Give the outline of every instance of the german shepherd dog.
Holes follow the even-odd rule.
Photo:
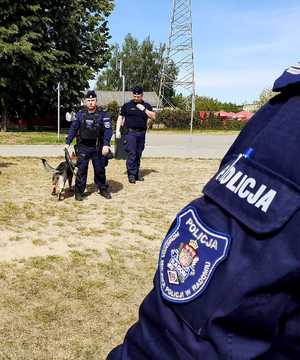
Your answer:
[[[52,167],[47,161],[46,159],[41,159],[44,167],[48,172],[52,173],[52,183],[53,187],[51,195],[58,196],[58,200],[63,200],[65,197],[65,185],[68,179],[69,190],[71,190],[73,175],[77,176],[76,175],[76,169],[77,171],[76,164],[72,161],[73,153],[71,157],[67,154],[67,150],[65,154],[66,161],[61,162],[56,168]]]

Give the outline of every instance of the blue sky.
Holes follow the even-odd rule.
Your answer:
[[[197,94],[216,98],[222,101],[238,103],[250,103],[257,99],[264,88],[271,87],[275,79],[282,73],[284,69],[300,60],[300,4],[299,0],[253,0],[249,1],[241,0],[192,0],[193,36],[193,41],[195,64],[196,90]],[[169,21],[173,0],[115,0],[115,9],[109,19],[110,33],[112,37],[111,42],[121,44],[126,34],[130,33],[141,42],[149,35],[156,45],[167,41],[170,26]]]

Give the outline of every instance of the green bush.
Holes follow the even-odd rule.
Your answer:
[[[111,118],[112,122],[113,129],[115,129],[116,125],[116,123],[119,113],[119,106],[117,102],[118,101],[113,101],[107,105],[105,109],[109,114]]]
[[[212,114],[205,119],[198,119],[195,121],[198,125],[199,123],[198,128],[201,129],[224,129],[224,122],[220,118],[215,116]]]
[[[240,130],[245,126],[247,122],[238,120],[226,120],[228,121],[224,122],[224,129],[227,130]]]
[[[159,124],[163,124],[168,128],[179,128],[183,129],[185,128],[189,128],[190,124],[190,113],[182,110],[178,110],[164,109],[157,114],[156,122]]]
[[[156,121],[157,124],[163,124],[166,128],[189,129],[190,127],[190,120],[191,113],[183,110],[178,110],[164,109],[157,114]],[[194,117],[193,122],[193,129],[207,129],[230,130],[240,130],[244,127],[245,123],[241,121],[235,120],[223,120],[212,113],[204,120],[197,118],[199,117]]]

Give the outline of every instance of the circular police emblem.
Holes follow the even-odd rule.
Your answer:
[[[217,232],[211,229],[201,221],[196,211],[193,207],[189,207],[177,216],[177,222],[175,227],[167,236],[163,242],[160,253],[159,269],[160,273],[160,284],[162,295],[165,299],[174,302],[187,302],[192,300],[203,292],[209,281],[216,267],[227,255],[230,242],[230,236]]]

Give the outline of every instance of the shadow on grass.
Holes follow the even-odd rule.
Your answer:
[[[113,180],[108,180],[108,186],[109,186],[108,190],[112,193],[116,193],[122,190],[123,188],[123,184],[117,181]],[[86,191],[87,196],[91,195],[93,193],[98,191],[98,190],[94,183],[89,183],[91,184],[87,184],[86,188],[87,192]],[[73,193],[74,195],[74,192]]]
[[[5,162],[1,163],[3,162],[0,162],[0,168],[8,168],[10,166],[16,165],[16,163],[12,163],[8,162],[7,163]]]
[[[144,178],[145,177],[152,173],[158,173],[160,172],[154,169],[143,169],[141,170],[141,174]]]
[[[108,182],[109,188],[111,192],[112,193],[116,193],[122,190],[123,188],[123,184],[114,180],[109,180]]]
[[[159,173],[159,171],[154,169],[141,169],[140,171],[140,175],[144,177],[145,177],[152,173]],[[126,172],[122,173],[125,175],[128,173]]]

